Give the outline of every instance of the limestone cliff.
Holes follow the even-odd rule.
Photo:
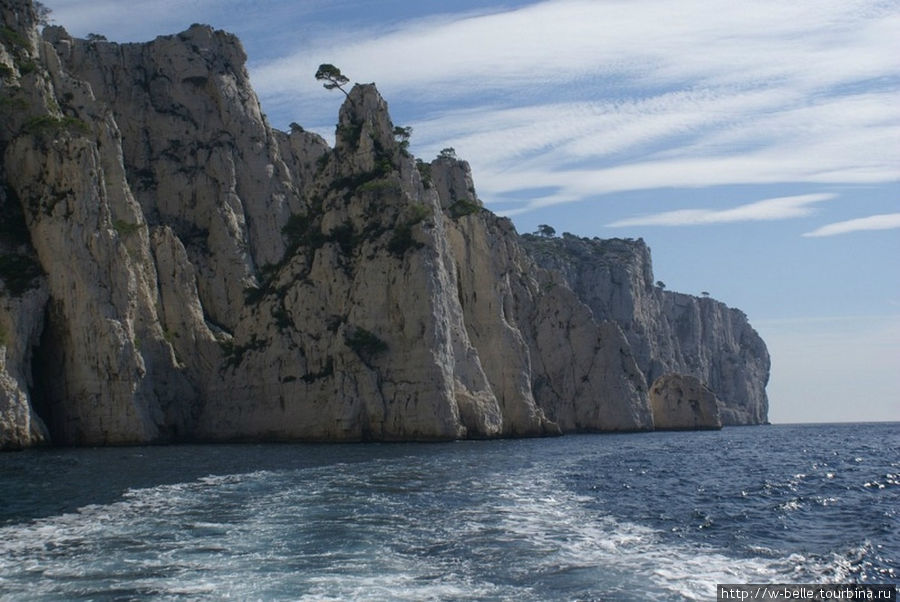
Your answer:
[[[13,252],[37,268],[26,292],[4,288],[4,435],[17,447],[51,438],[55,443],[100,444],[186,439],[430,439],[537,435],[575,430],[647,429],[652,426],[646,385],[616,324],[596,324],[584,304],[540,269],[520,250],[512,225],[481,208],[466,163],[444,158],[418,166],[395,139],[386,104],[372,85],[356,86],[340,111],[336,148],[299,129],[287,134],[269,128],[247,79],[242,48],[233,36],[201,26],[142,45],[75,40],[52,26],[39,38],[28,2],[4,3],[4,110],[8,115],[3,136],[4,205],[22,212],[21,243]]]
[[[0,46],[0,211],[0,449],[38,444],[118,444],[181,440],[418,440],[542,435],[576,431],[645,430],[653,427],[646,373],[625,325],[598,314],[561,275],[538,267],[524,250],[510,222],[482,208],[467,163],[445,156],[427,164],[412,158],[395,138],[387,106],[373,85],[356,85],[339,112],[335,147],[297,127],[287,134],[270,128],[250,87],[239,40],[203,25],[141,45],[74,39],[57,26],[38,34],[33,7],[25,0],[3,0]]]
[[[567,234],[558,238],[524,235],[521,241],[540,266],[560,272],[577,297],[589,306],[597,318],[612,320],[622,327],[637,361],[649,384],[669,372],[694,376],[711,389],[720,400],[722,421],[726,425],[761,424],[767,421],[768,402],[765,389],[768,380],[770,361],[765,344],[749,323],[744,313],[708,297],[697,297],[665,290],[655,285],[649,247],[641,240],[581,238]]]
[[[680,430],[720,429],[722,425],[719,408],[719,403],[712,391],[693,376],[670,373],[661,376],[654,381],[650,389],[650,402],[656,429]]]

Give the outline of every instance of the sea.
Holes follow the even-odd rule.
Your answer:
[[[178,445],[146,447],[40,449],[0,454],[0,600],[457,600],[576,601],[715,600],[717,583],[900,583],[900,423],[740,426],[719,431],[578,435],[553,438],[430,443]]]

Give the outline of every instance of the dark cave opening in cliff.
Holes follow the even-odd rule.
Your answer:
[[[65,336],[60,318],[61,310],[55,306],[58,304],[51,300],[47,305],[45,312],[44,326],[39,343],[33,350],[31,372],[32,370],[32,407],[47,428],[51,443],[56,445],[70,443],[64,432],[64,420],[61,410],[61,405],[65,399],[65,380],[63,375],[64,361],[64,349],[61,343]]]

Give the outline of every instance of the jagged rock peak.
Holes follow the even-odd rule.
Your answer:
[[[477,195],[469,163],[451,156],[441,155],[431,162],[431,174],[434,187],[438,194],[443,209],[449,209],[453,212],[466,211],[484,207]]]
[[[358,150],[371,153],[373,149],[392,150],[397,146],[394,136],[394,128],[389,115],[388,104],[378,91],[374,83],[367,84],[355,84],[340,109],[335,148],[340,152],[354,152]]]

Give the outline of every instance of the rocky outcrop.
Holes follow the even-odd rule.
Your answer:
[[[456,261],[460,288],[459,294],[470,339],[477,348],[493,388],[505,408],[511,400],[533,398],[540,409],[565,432],[580,431],[650,429],[652,421],[646,399],[646,385],[620,329],[614,323],[596,323],[590,312],[556,276],[538,268],[517,244],[515,232],[509,220],[480,210],[454,221],[449,237]],[[522,430],[514,428],[509,434],[523,434]],[[530,404],[524,408],[531,414]]]
[[[695,377],[715,392],[722,404],[722,420],[725,425],[761,424],[767,421],[768,402],[765,389],[768,380],[770,361],[765,344],[749,323],[744,313],[708,297],[697,297],[665,290],[654,283],[650,250],[642,240],[620,239],[585,239],[566,234],[558,238],[530,235],[522,236],[523,245],[541,266],[559,272],[567,284],[592,311],[597,318],[611,320],[620,325],[648,384],[667,373],[678,373]]]
[[[719,404],[714,393],[695,377],[678,374],[666,374],[656,379],[650,389],[650,400],[655,428],[663,430],[686,430],[719,429],[723,427],[719,412]]]
[[[180,440],[420,440],[542,435],[576,431],[645,430],[653,426],[645,374],[627,327],[597,314],[559,274],[539,268],[523,248],[510,222],[483,209],[467,164],[446,153],[429,164],[414,160],[396,138],[386,103],[372,84],[355,86],[340,111],[335,147],[296,126],[287,134],[270,128],[249,85],[241,45],[233,36],[201,25],[142,45],[76,40],[56,26],[37,34],[33,7],[24,0],[4,1],[0,89],[3,210],[18,214],[14,233],[0,229],[0,251],[31,269],[28,280],[0,272],[0,448],[44,443],[97,445]]]
[[[356,86],[341,110],[336,147],[321,156],[302,211],[290,218],[285,231],[289,251],[279,263],[267,267],[258,285],[251,288],[228,351],[222,383],[212,388],[197,429],[203,438],[262,436],[273,438],[390,440],[540,435],[568,430],[642,429],[651,427],[645,386],[622,372],[572,393],[566,403],[578,403],[584,418],[546,394],[535,396],[536,365],[544,371],[539,345],[555,338],[560,347],[568,337],[567,324],[545,325],[546,335],[533,330],[534,316],[546,303],[532,272],[539,272],[522,252],[509,222],[484,211],[468,184],[467,195],[448,202],[451,187],[427,187],[415,163],[395,141],[386,105],[372,85]],[[599,333],[587,310],[572,295],[567,302],[579,311],[580,325],[591,333],[576,351],[586,358],[573,372],[578,382],[589,382],[613,348],[598,345]],[[436,180],[472,182],[465,163],[438,159],[429,170]],[[569,393],[561,375],[547,374],[544,379]],[[608,385],[621,381],[628,396],[612,395]]]

